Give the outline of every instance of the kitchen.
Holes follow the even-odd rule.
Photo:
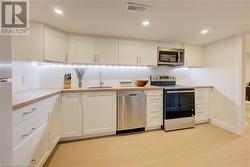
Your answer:
[[[191,166],[250,166],[250,155],[244,155],[244,146],[248,149],[246,139],[249,139],[248,118],[246,112],[246,85],[248,68],[244,61],[250,47],[248,41],[247,34],[250,28],[249,17],[250,2],[177,2],[150,1],[133,3],[121,0],[116,2],[111,0],[106,3],[99,1],[68,2],[64,1],[38,1],[31,1],[29,35],[13,35],[10,42],[6,36],[3,40],[1,53],[12,55],[12,102],[13,112],[7,116],[11,123],[12,143],[5,141],[11,150],[9,154],[12,158],[1,164],[10,163],[19,166],[162,166],[168,162],[170,166],[183,166],[187,164]],[[191,19],[192,13],[185,17],[165,8],[180,8],[184,11],[194,10],[197,14],[207,8],[216,10],[214,14],[206,10],[205,17],[220,21],[226,18],[233,17],[231,21],[224,21],[224,26],[213,22],[205,27],[199,26],[206,23],[201,18]],[[186,30],[179,30],[182,24],[169,20],[162,24],[159,19],[160,15],[159,11],[174,14],[176,19],[187,20],[193,23],[189,25]],[[242,158],[224,161],[219,161],[227,156],[234,156],[239,154]],[[213,155],[206,153],[210,148],[219,148],[218,152]],[[228,16],[214,17],[220,12],[219,7],[223,9]],[[241,26],[225,29],[239,22]],[[182,163],[176,157],[185,155]],[[229,143],[237,139],[239,143],[233,145]],[[229,13],[233,6],[237,12]],[[166,25],[170,26],[168,32],[164,31]],[[102,19],[102,15],[110,19],[105,19],[106,23]],[[37,11],[47,11],[42,15]],[[77,22],[83,19],[89,22]],[[11,135],[5,129],[0,130]],[[234,154],[229,148],[236,150]],[[175,152],[171,156],[168,151]],[[217,161],[209,161],[210,157]],[[180,149],[183,153],[175,151]]]

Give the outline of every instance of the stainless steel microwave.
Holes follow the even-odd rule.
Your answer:
[[[173,49],[159,48],[158,51],[158,64],[160,65],[164,65],[179,66],[184,65],[184,49]]]

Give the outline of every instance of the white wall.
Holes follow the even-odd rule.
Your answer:
[[[83,82],[84,87],[94,86],[98,86],[99,82],[99,72],[102,72],[105,85],[108,86],[119,86],[119,82],[123,80],[129,80],[133,81],[139,79],[149,79],[149,75],[176,75],[178,79],[177,82],[179,84],[188,84],[190,81],[190,73],[189,69],[181,68],[159,67],[155,69],[145,68],[147,69],[127,68],[102,68],[86,67]],[[65,73],[71,73],[73,77],[72,80],[72,87],[77,87],[78,80],[75,73],[74,68],[70,67],[53,67],[45,65],[39,67],[40,71],[40,87],[45,88],[61,88],[63,85],[63,77]]]
[[[246,61],[246,77],[245,75],[246,78],[246,82],[249,83],[250,81],[250,54],[247,54]]]
[[[194,84],[206,84],[214,86],[214,90],[211,99],[211,105],[209,106],[211,117],[211,122],[216,125],[238,134],[244,134],[244,125],[243,114],[244,110],[243,101],[243,97],[244,77],[242,73],[243,71],[243,61],[242,63],[243,53],[242,49],[243,45],[243,38],[240,36],[234,36],[209,44],[204,47],[204,54],[205,64],[206,68],[198,69],[191,69],[191,82]]]
[[[247,52],[245,62],[246,62],[245,66],[246,64],[246,72],[245,70],[246,77],[245,75],[246,79],[246,82],[249,83],[250,81],[250,34],[247,36],[246,47]]]
[[[72,79],[72,87],[77,87],[78,81],[76,74],[73,67],[68,66],[54,65],[38,65],[33,63],[23,62],[13,62],[13,92],[39,88],[63,88],[63,77],[65,73],[71,73],[73,78]],[[155,68],[118,68],[86,67],[85,72],[83,82],[84,87],[94,86],[98,86],[99,82],[99,72],[103,72],[103,78],[106,86],[119,86],[119,82],[123,80],[129,80],[133,81],[139,79],[149,79],[149,75],[175,75],[177,78],[177,84],[190,84],[190,69],[186,68],[176,68],[163,66]]]
[[[17,62],[13,62],[12,65],[12,70],[13,84],[12,86],[13,92],[26,90],[31,89],[35,89],[39,87],[39,67],[33,64],[34,63]]]

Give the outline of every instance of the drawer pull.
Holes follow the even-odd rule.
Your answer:
[[[28,112],[24,112],[23,115],[27,115],[32,113],[37,110],[35,109],[37,108],[32,108],[32,110]]]
[[[29,133],[23,134],[22,137],[23,138],[28,136],[36,130],[36,128],[32,128]]]
[[[37,160],[36,159],[32,159],[31,162],[32,163],[36,163]]]

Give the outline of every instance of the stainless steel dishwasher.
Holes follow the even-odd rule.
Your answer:
[[[118,123],[117,127],[118,127],[117,131],[118,133],[127,132],[131,132],[139,130],[145,130],[146,122],[146,93],[143,91],[119,91],[118,94]]]

